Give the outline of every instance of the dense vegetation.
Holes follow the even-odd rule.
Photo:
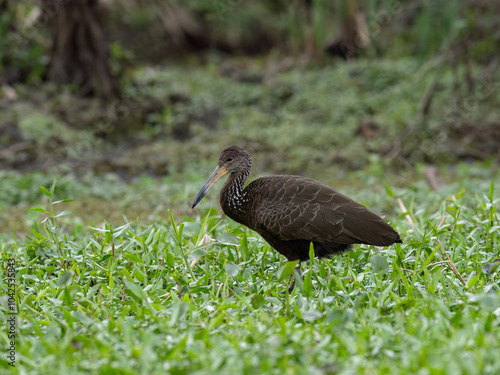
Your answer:
[[[500,8],[498,1],[449,1],[444,4],[418,0],[334,1],[108,1],[82,0],[79,4],[98,4],[109,55],[108,68],[120,88],[106,93],[77,82],[61,83],[54,69],[54,21],[67,9],[61,0],[40,2],[0,0],[0,249],[2,277],[0,281],[0,368],[19,374],[264,374],[500,374],[500,225],[498,213],[500,139],[499,40]],[[382,249],[362,245],[341,257],[304,264],[304,282],[290,294],[282,295],[293,268],[255,233],[220,215],[215,187],[194,211],[189,207],[197,191],[213,169],[219,151],[230,143],[243,146],[253,154],[253,177],[275,173],[304,174],[330,184],[380,214],[398,230],[405,243]],[[6,356],[15,326],[15,369]],[[9,298],[12,283],[16,286],[12,302]],[[8,321],[15,306],[15,325]]]
[[[497,213],[494,188],[477,177],[460,184],[453,184],[437,193],[429,191],[425,184],[416,184],[404,189],[380,189],[379,182],[355,192],[355,197],[380,212],[382,202],[389,202],[392,220],[404,239],[404,244],[381,250],[371,247],[357,247],[355,251],[329,261],[312,261],[305,266],[304,283],[290,295],[279,295],[294,265],[286,262],[254,233],[206,210],[194,220],[169,217],[166,209],[154,224],[123,218],[122,225],[99,224],[89,228],[59,206],[71,207],[75,202],[61,203],[57,188],[43,191],[47,196],[44,206],[32,211],[46,217],[43,224],[34,224],[28,239],[2,238],[2,259],[15,258],[18,294],[18,352],[16,372],[22,369],[28,373],[89,373],[101,374],[218,373],[360,374],[387,373],[495,374],[499,372],[500,296],[497,262],[500,226]],[[396,197],[401,197],[409,212],[395,214]],[[469,176],[487,171],[466,169],[461,172]],[[2,308],[2,321],[6,319],[6,302]]]
[[[243,144],[266,163],[263,169],[276,172],[311,173],[311,168],[335,164],[351,170],[365,168],[375,161],[396,170],[411,169],[418,163],[442,164],[498,158],[500,148],[498,118],[500,95],[498,88],[498,46],[499,5],[493,1],[449,1],[446,6],[422,1],[353,1],[354,11],[342,1],[332,3],[321,0],[310,2],[255,1],[177,2],[168,6],[156,1],[105,2],[102,16],[110,41],[110,69],[121,80],[121,94],[113,100],[79,96],[76,84],[55,86],[51,81],[51,23],[64,8],[61,4],[36,12],[32,2],[26,0],[9,6],[0,19],[3,47],[0,62],[3,94],[0,98],[0,145],[11,148],[0,156],[3,166],[16,170],[42,170],[58,173],[95,171],[102,173],[113,171],[126,178],[142,174],[155,176],[172,175],[213,154],[229,143]],[[362,11],[364,20],[350,30],[366,30],[370,44],[346,41],[349,33],[343,31],[356,10]],[[333,44],[340,43],[343,54],[330,53]],[[259,53],[254,50],[253,45],[263,46]]]

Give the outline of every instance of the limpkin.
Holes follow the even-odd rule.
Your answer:
[[[296,270],[300,276],[300,262],[309,260],[310,243],[313,242],[315,257],[323,258],[349,251],[353,244],[366,244],[378,246],[387,246],[402,242],[397,232],[381,218],[367,208],[325,184],[309,178],[290,175],[280,175],[258,178],[243,188],[251,170],[251,157],[243,148],[236,146],[229,146],[222,151],[218,159],[217,167],[195,197],[192,208],[200,202],[210,188],[225,174],[230,173],[220,192],[220,204],[225,214],[237,222],[244,225],[260,234],[273,248],[286,257],[288,261],[299,261]],[[293,289],[295,281],[289,289]]]

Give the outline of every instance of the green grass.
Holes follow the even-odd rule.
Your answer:
[[[325,261],[315,260],[303,265],[304,282],[288,296],[278,294],[286,285],[291,267],[256,234],[209,209],[211,201],[205,201],[200,215],[192,218],[163,214],[164,220],[150,224],[130,221],[125,217],[120,225],[101,224],[92,228],[70,221],[72,214],[56,216],[78,202],[54,203],[66,197],[64,187],[44,191],[46,212],[31,211],[40,215],[27,238],[1,236],[2,272],[8,258],[15,258],[17,296],[16,368],[11,369],[2,353],[0,367],[22,374],[219,374],[399,374],[498,374],[500,370],[500,304],[499,271],[491,264],[499,256],[500,226],[496,209],[498,202],[493,187],[484,179],[472,178],[436,193],[417,183],[402,189],[387,189],[384,194],[369,186],[352,195],[374,208],[390,213],[389,217],[404,239],[404,244],[383,249],[357,246],[353,252]],[[3,296],[0,306],[1,348],[7,347],[7,299]],[[397,214],[397,197],[401,199],[410,212]],[[211,237],[210,243],[198,245],[205,234]],[[1,279],[2,296],[6,295],[6,279]]]

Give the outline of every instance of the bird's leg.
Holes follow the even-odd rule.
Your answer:
[[[300,261],[295,268],[293,274],[290,274],[288,282],[290,285],[288,289],[289,293],[293,293],[292,292],[295,286],[295,280],[296,282],[295,276],[295,271],[302,280],[301,266]],[[279,294],[286,294],[286,290],[282,290]],[[293,276],[293,282],[290,284],[292,278]]]
[[[294,279],[292,283],[289,288],[289,292],[290,294],[293,290],[295,286],[295,281],[296,281],[295,277],[295,273],[296,271],[298,275],[301,279],[302,281],[301,265],[300,261],[295,268],[293,276],[294,276]],[[292,275],[290,275],[290,277],[291,279]],[[289,280],[290,283],[290,279]]]

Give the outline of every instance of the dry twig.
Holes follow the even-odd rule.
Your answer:
[[[397,198],[397,201],[399,206],[401,210],[405,214],[405,219],[409,222],[413,229],[414,227],[414,223],[408,211],[403,202],[400,198]]]
[[[406,276],[407,278],[411,276],[413,276],[413,274],[422,272],[425,269],[423,268],[427,268],[446,263],[449,264],[449,261],[440,261],[429,264],[425,267],[423,267],[417,271],[401,268],[401,270],[407,271],[412,273]]]
[[[467,284],[465,280],[459,272],[458,270],[449,256],[442,245],[439,239],[437,239],[437,241],[440,246],[440,251],[445,254],[448,259],[448,262],[452,270],[459,278],[463,283],[464,285],[468,285]]]
[[[211,239],[211,237],[206,234],[202,237],[202,239],[198,242],[197,246],[199,246],[210,243]],[[201,257],[197,259],[192,261],[190,265],[191,269],[200,261]],[[207,249],[206,247],[205,250]]]

